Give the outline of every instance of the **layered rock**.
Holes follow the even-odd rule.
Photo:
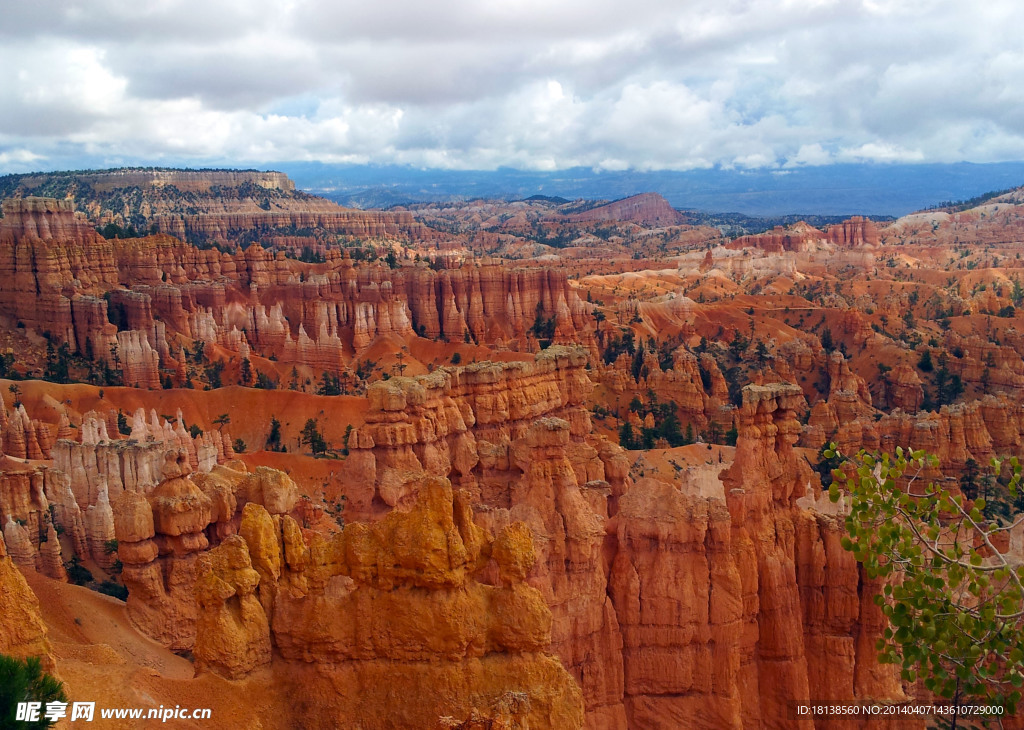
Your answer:
[[[788,227],[777,226],[770,231],[765,233],[742,236],[729,243],[727,247],[731,249],[756,248],[772,253],[813,251],[825,240],[826,236],[822,231],[801,221]]]
[[[696,355],[683,345],[673,350],[671,367],[664,370],[656,352],[645,352],[641,368],[635,368],[632,358],[626,351],[610,364],[598,368],[598,381],[612,392],[622,412],[633,398],[650,403],[650,392],[662,403],[674,404],[677,417],[683,427],[689,426],[695,433],[703,432],[711,423],[724,432],[733,424],[734,416],[727,383],[715,358],[706,352]]]
[[[922,384],[916,370],[909,365],[901,364],[894,368],[886,380],[886,397],[888,406],[893,409],[898,409],[908,413],[916,413],[922,406],[924,399],[924,393]]]
[[[829,244],[840,247],[851,248],[866,246],[877,246],[880,242],[880,232],[878,226],[872,221],[859,216],[854,216],[842,223],[830,226],[824,232],[802,221],[787,227],[777,226],[769,232],[738,237],[728,245],[728,248],[738,249],[747,248],[758,248],[771,253],[793,252],[799,253],[816,251],[822,244]]]
[[[118,169],[53,177],[45,173],[17,176],[17,194],[26,195],[42,189],[63,191],[67,195],[77,193],[84,196],[78,207],[99,223],[114,222],[126,226],[144,221],[144,228],[170,232],[182,239],[187,237],[210,241],[238,243],[255,230],[269,238],[281,233],[307,232],[302,236],[307,246],[317,241],[316,234],[340,234],[363,238],[410,238],[428,240],[431,232],[413,220],[411,214],[347,209],[327,200],[296,191],[294,183],[283,173],[270,171]]]
[[[566,216],[571,220],[577,222],[590,222],[613,221],[631,222],[652,227],[660,227],[680,225],[685,222],[685,217],[671,206],[662,196],[656,193],[643,193]]]
[[[510,270],[499,265],[468,266],[435,272],[423,265],[389,269],[381,263],[356,265],[333,249],[323,265],[309,267],[255,245],[229,253],[214,249],[202,250],[166,235],[106,241],[73,215],[69,202],[10,200],[11,213],[0,225],[0,312],[69,344],[72,352],[87,355],[119,371],[124,385],[146,388],[160,388],[163,372],[182,368],[181,356],[174,360],[168,338],[175,334],[216,345],[246,357],[251,353],[336,373],[379,337],[393,337],[407,340],[416,336],[483,343],[503,348],[537,349],[536,324],[551,321],[555,341],[585,340],[589,325],[588,307],[578,298],[562,271],[535,269]],[[19,211],[35,206],[49,210],[53,221],[45,226]],[[328,224],[298,220],[288,213],[287,225]],[[246,218],[236,232],[262,223]],[[60,235],[78,236],[65,242]]]
[[[586,354],[579,348],[552,347],[536,356],[534,362],[482,363],[456,368],[445,368],[417,378],[396,378],[372,384],[367,392],[369,406],[364,425],[354,431],[349,441],[352,452],[345,466],[353,473],[353,488],[348,495],[350,508],[357,515],[370,511],[375,500],[391,507],[416,490],[405,483],[414,483],[421,471],[446,476],[484,501],[509,507],[507,488],[497,480],[510,470],[508,448],[512,441],[523,436],[536,419],[545,416],[560,417],[571,423],[575,443],[583,443],[590,433],[590,421],[584,402],[591,386],[585,370]],[[592,467],[594,478],[601,478],[599,463]],[[581,477],[588,475],[586,463],[580,464]],[[491,493],[492,481],[501,493]]]
[[[534,422],[524,436],[512,444],[511,462],[523,475],[511,483],[508,513],[497,509],[488,514],[485,524],[500,525],[509,519],[523,520],[535,534],[543,538],[535,579],[553,613],[552,647],[582,687],[587,706],[587,724],[597,727],[620,727],[626,718],[622,698],[624,676],[622,661],[623,642],[616,613],[608,593],[608,574],[604,556],[605,524],[615,504],[612,497],[622,492],[605,481],[599,454],[591,454],[585,476],[578,475],[573,460],[580,457],[568,421],[547,417]]]
[[[27,197],[19,199],[9,199],[2,202],[3,222],[0,232],[1,241],[8,245],[28,240],[51,241],[56,240],[83,246],[95,243],[98,236],[83,215],[75,215],[73,200],[68,199],[60,200],[42,197]]]
[[[804,650],[807,663],[808,692],[813,701],[841,704],[870,701],[900,702],[907,699],[901,684],[891,666],[879,664],[875,642],[889,624],[873,599],[882,589],[881,581],[867,577],[852,555],[841,547],[841,539],[846,533],[841,514],[833,513],[828,505],[818,510],[821,501],[805,500],[810,509],[797,512],[795,516],[795,558],[802,610]]]
[[[255,594],[261,575],[253,569],[245,539],[234,534],[200,559],[195,590],[198,607],[197,638],[194,651],[197,669],[211,669],[230,678],[239,678],[261,665],[269,663],[271,658],[270,626],[267,617]]]
[[[54,466],[69,476],[77,503],[84,509],[95,504],[101,488],[106,488],[111,499],[124,490],[147,492],[160,483],[166,449],[179,449],[185,451],[191,470],[208,473],[216,464],[226,461],[223,442],[217,443],[213,433],[194,438],[185,430],[180,410],[175,425],[161,419],[151,409],[148,422],[144,409],[138,409],[131,419],[131,433],[127,439],[112,439],[105,421],[95,412],[86,413],[80,430],[81,442],[60,439],[53,448]],[[116,411],[107,411],[116,417]]]
[[[739,645],[739,682],[758,700],[744,703],[741,714],[744,725],[760,724],[789,727],[810,726],[810,719],[796,717],[792,704],[810,700],[812,683],[819,688],[818,677],[811,678],[810,668],[828,663],[837,665],[836,677],[859,677],[862,681],[837,684],[828,691],[830,696],[843,696],[845,702],[884,698],[896,702],[904,697],[896,672],[877,672],[872,637],[855,635],[878,623],[855,626],[852,618],[831,627],[850,630],[833,640],[858,648],[858,652],[836,652],[808,659],[822,644],[816,606],[803,607],[802,600],[815,585],[809,570],[798,569],[798,557],[822,549],[802,542],[803,538],[821,541],[812,531],[799,532],[800,522],[813,519],[797,510],[797,502],[815,482],[806,463],[792,452],[801,430],[795,416],[804,398],[796,386],[745,387],[740,432],[735,461],[721,476],[725,491],[725,499],[732,521],[732,541],[740,568],[743,638]],[[835,579],[844,590],[857,594],[859,605],[871,600],[871,588],[864,589],[863,596],[845,553],[835,549],[838,531],[834,525],[824,538],[831,547],[824,560],[830,570],[847,577]],[[857,667],[858,658],[871,664],[871,670]],[[850,609],[850,617],[861,617],[862,607]]]
[[[524,696],[514,709],[531,728],[580,728],[583,721],[582,699],[576,685],[554,657],[546,653],[550,640],[551,615],[538,591],[523,582],[534,561],[531,533],[520,524],[509,525],[493,540],[473,524],[470,502],[453,492],[447,480],[429,477],[419,487],[417,500],[408,512],[394,512],[373,525],[351,524],[329,541],[314,533],[307,541],[290,517],[274,519],[258,508],[247,508],[239,536],[230,538],[204,558],[196,591],[201,610],[195,652],[201,666],[229,676],[243,676],[268,660],[271,642],[291,665],[313,662],[330,664],[330,671],[304,680],[304,694],[322,716],[343,717],[353,726],[432,727],[443,717],[466,717],[479,706],[500,706],[509,692]],[[481,584],[475,577],[493,557],[500,584]]]
[[[68,343],[75,342],[70,299],[80,289],[116,286],[117,278],[112,246],[101,238],[84,219],[76,217],[69,202],[38,198],[3,201],[4,216],[0,221],[0,286],[0,312],[40,332],[47,332]]]
[[[265,212],[261,210],[229,211],[193,215],[169,213],[154,216],[153,223],[161,231],[185,240],[197,238],[222,242],[239,242],[245,233],[255,230],[276,231],[313,230],[365,239],[394,239],[407,238],[419,234],[420,238],[431,238],[429,231],[408,213],[390,213],[379,211],[365,211],[341,208],[328,203],[317,206],[306,206],[307,210],[275,211]]]
[[[809,421],[801,436],[801,445],[819,449],[823,443],[834,441],[843,453],[855,453],[862,448],[870,450],[880,449],[890,453],[898,446],[924,450],[938,458],[940,467],[932,475],[959,473],[969,459],[981,464],[987,464],[993,456],[1015,455],[1024,443],[1024,412],[1019,404],[1008,398],[989,395],[979,400],[940,407],[940,411],[920,411],[910,413],[897,409],[888,414],[873,415],[834,408],[831,401],[819,401],[812,409]]]
[[[876,246],[880,243],[880,232],[878,226],[871,220],[858,216],[854,216],[840,224],[831,226],[827,230],[828,240],[838,246],[847,247]]]
[[[618,548],[612,568],[610,584],[616,615],[622,628],[626,705],[629,726],[656,728],[686,727],[743,728],[743,705],[753,700],[741,682],[740,671],[744,607],[741,573],[724,495],[690,495],[669,484],[648,479],[639,481],[620,501],[616,535]]]
[[[128,188],[147,188],[155,190],[170,188],[178,192],[209,193],[215,188],[237,188],[247,184],[265,190],[294,191],[295,185],[284,173],[271,171],[223,170],[173,170],[125,168],[91,172],[79,172],[71,176],[76,184],[84,185],[98,194]],[[19,188],[30,191],[54,181],[54,177],[43,172],[19,176]]]
[[[0,399],[0,453],[19,459],[40,460],[51,458],[53,436],[48,425],[36,419],[31,420],[23,404],[8,414],[2,399]]]
[[[552,647],[583,686],[589,722],[598,727],[621,727],[626,720],[622,703],[621,639],[607,590],[607,574],[602,553],[605,531],[602,523],[614,513],[617,499],[628,488],[627,465],[620,448],[593,436],[585,401],[591,385],[585,371],[586,355],[582,349],[553,347],[537,355],[533,363],[482,363],[413,378],[395,378],[371,385],[365,426],[353,431],[345,473],[349,512],[356,517],[376,515],[388,507],[401,508],[416,498],[424,473],[444,475],[466,491],[478,506],[480,523],[495,533],[516,519],[526,522],[542,542],[536,581],[554,615]]]
[[[8,554],[4,538],[0,535],[0,602],[4,607],[0,614],[0,653],[20,658],[34,656],[41,658],[44,669],[52,672],[54,664],[45,624],[41,617],[39,601]]]
[[[7,541],[9,555],[23,568],[38,571],[58,580],[66,579],[63,563],[63,551],[60,541],[56,537],[57,530],[67,535],[74,553],[84,558],[88,555],[87,531],[83,517],[70,491],[67,475],[43,465],[33,465],[25,468],[0,472],[0,523]]]
[[[248,504],[259,504],[277,515],[291,510],[297,499],[297,487],[285,474],[264,467],[248,474],[238,461],[207,471],[193,474],[185,452],[179,449],[164,450],[161,482],[153,488],[120,491],[111,501],[113,532],[118,544],[117,556],[123,564],[122,581],[128,589],[128,613],[138,628],[161,643],[177,649],[192,649],[196,633],[196,609],[193,596],[196,584],[197,570],[212,546],[219,544],[237,532],[243,508]]]

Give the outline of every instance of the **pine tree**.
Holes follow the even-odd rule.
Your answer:
[[[62,682],[43,671],[39,657],[20,659],[0,654],[0,727],[33,729],[50,727],[54,721],[46,720],[44,713],[47,704],[51,702],[68,702]],[[27,701],[41,703],[40,719],[32,722],[16,721],[18,703]]]

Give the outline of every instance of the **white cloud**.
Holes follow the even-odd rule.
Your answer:
[[[698,167],[787,167],[847,161],[990,161],[1024,158],[1024,57],[1018,42],[1024,7],[1009,0],[973,5],[937,0],[696,0],[682,4],[668,0],[525,2],[465,0],[345,3],[323,0],[163,0],[151,3],[99,0],[87,7],[50,0],[11,4],[0,27],[0,172],[36,163],[68,167],[81,154],[137,162],[186,159],[373,161],[459,168],[514,166],[544,170],[584,164],[601,169],[684,169]]]
[[[837,155],[838,160],[853,162],[920,162],[924,160],[924,154],[919,150],[908,150],[895,145],[882,143],[867,143],[855,148],[842,148]]]
[[[832,154],[828,151],[819,143],[801,145],[796,154],[788,160],[787,166],[791,167],[796,166],[809,165],[813,166],[829,164],[833,158]]]

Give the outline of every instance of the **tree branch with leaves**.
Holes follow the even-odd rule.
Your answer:
[[[923,452],[897,448],[895,455],[860,452],[834,471],[828,494],[834,503],[842,498],[850,505],[842,545],[862,563],[869,578],[884,578],[883,591],[874,599],[890,622],[876,646],[882,663],[900,664],[902,678],[908,682],[922,681],[927,690],[958,705],[983,703],[1002,705],[1008,715],[1015,712],[1024,682],[1024,567],[1020,556],[1009,552],[1010,532],[1024,521],[1024,514],[1011,519],[989,518],[984,498],[969,499],[922,477],[928,468],[937,466],[937,459]],[[1009,491],[1015,498],[1020,487],[1021,467],[1015,458],[1006,463],[992,460],[995,473],[1009,465]],[[843,458],[832,443],[822,452],[825,458]]]

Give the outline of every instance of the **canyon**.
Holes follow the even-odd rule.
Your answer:
[[[797,715],[799,704],[923,703],[929,696],[879,659],[875,645],[889,624],[874,599],[882,588],[843,547],[845,508],[822,492],[821,447],[834,441],[843,452],[924,448],[939,459],[928,476],[958,492],[966,473],[986,474],[990,460],[1019,454],[1024,438],[1024,339],[1017,311],[1024,300],[1013,194],[961,213],[926,212],[888,223],[857,217],[819,229],[804,223],[730,238],[710,226],[694,225],[654,194],[598,205],[542,199],[356,212],[304,195],[278,173],[125,171],[64,178],[20,177],[0,220],[0,399],[0,592],[19,608],[0,617],[0,653],[41,656],[75,696],[95,690],[97,673],[112,666],[124,680],[112,695],[128,706],[202,698],[214,708],[214,726],[315,727],[589,728],[923,727],[893,720]],[[110,201],[132,189],[135,202],[115,212]],[[106,237],[110,223],[148,235]],[[57,190],[85,194],[79,199],[36,196]]]

